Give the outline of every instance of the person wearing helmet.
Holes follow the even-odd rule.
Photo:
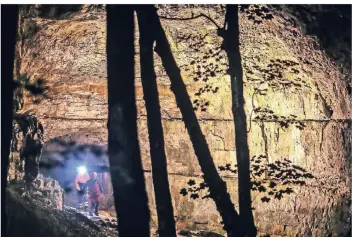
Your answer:
[[[85,186],[88,190],[89,204],[90,209],[89,211],[90,215],[93,215],[93,210],[94,212],[94,213],[97,217],[99,215],[98,212],[100,202],[100,198],[103,193],[103,189],[100,183],[98,182],[97,177],[97,173],[93,171],[93,172],[90,173],[90,178],[87,182]]]

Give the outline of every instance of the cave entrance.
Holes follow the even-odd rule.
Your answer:
[[[116,216],[114,205],[114,199],[109,167],[109,162],[106,147],[94,144],[79,144],[71,140],[56,138],[50,140],[44,144],[42,154],[40,160],[40,172],[46,177],[52,178],[58,181],[61,187],[65,190],[63,200],[64,198],[64,205],[70,207],[77,208],[79,204],[79,193],[75,185],[75,181],[77,177],[85,173],[89,176],[90,171],[93,171],[97,173],[97,181],[101,184],[104,191],[101,196],[99,209],[101,213],[112,216]],[[85,181],[86,181],[91,177],[87,177]]]

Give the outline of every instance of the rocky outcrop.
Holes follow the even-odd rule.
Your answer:
[[[269,162],[281,161],[285,158],[311,172],[316,177],[303,186],[293,186],[293,194],[263,204],[261,193],[253,192],[254,215],[260,232],[275,236],[339,236],[347,233],[350,226],[350,150],[346,137],[350,134],[351,106],[346,84],[336,63],[324,53],[315,38],[305,34],[286,13],[272,11],[274,19],[255,24],[249,14],[245,11],[239,14],[242,64],[244,72],[245,109],[247,118],[250,155],[265,155]],[[33,109],[45,128],[45,142],[65,136],[79,143],[107,146],[107,98],[105,40],[106,17],[104,11],[94,9],[77,12],[66,18],[28,17],[24,19],[24,24],[35,29],[25,40],[20,73],[29,75],[30,80],[44,79],[48,87],[47,98],[37,104],[25,95],[23,110]],[[164,19],[196,16],[201,13],[209,15],[219,25],[223,24],[224,10],[222,6],[197,6],[193,8],[186,6],[160,6],[159,15],[164,16],[161,20],[188,91],[189,98],[193,104],[200,125],[216,165],[235,164],[234,127],[231,108],[231,89],[224,52],[220,51],[221,39],[217,34],[216,26],[204,17],[183,21]],[[159,58],[155,56],[155,62],[165,141],[165,147],[168,163],[169,180],[176,221],[181,228],[221,230],[221,220],[213,202],[207,199],[193,199],[178,194],[189,180],[202,181],[200,168],[169,82]],[[153,191],[146,114],[140,80],[138,49],[136,45],[136,102],[138,109],[138,133],[151,211],[155,220],[155,201]],[[227,183],[228,190],[237,209],[237,180],[235,175],[220,173]]]
[[[32,186],[31,195],[32,193],[32,198],[38,200],[36,199],[44,198],[46,199],[46,203],[54,208],[61,210],[63,210],[64,206],[64,191],[60,186],[57,180],[52,179],[50,178],[46,178],[41,174],[39,174],[33,182]]]
[[[13,134],[11,142],[10,155],[10,161],[8,171],[8,181],[15,180],[20,180],[25,178],[25,180],[30,182],[34,180],[37,176],[39,171],[39,158],[41,154],[42,149],[43,135],[43,128],[41,124],[35,116],[27,114],[15,113],[13,121]]]
[[[51,202],[48,198],[43,195],[38,195],[36,188],[32,191],[28,192],[23,184],[17,183],[9,186],[6,193],[6,200],[8,219],[8,236],[11,237],[33,236],[44,237],[51,236],[55,237],[68,236],[92,236],[96,237],[117,236],[116,225],[113,227],[104,226],[97,221],[87,219],[84,222],[80,216],[80,213],[73,209],[65,209],[65,211],[55,208],[55,204]],[[45,189],[45,184],[42,188],[43,192]],[[56,182],[52,182],[49,184],[53,184]]]

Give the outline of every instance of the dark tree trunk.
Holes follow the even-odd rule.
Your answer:
[[[241,59],[240,51],[238,15],[238,5],[227,5],[225,18],[227,21],[227,28],[224,37],[224,44],[229,62],[231,80],[232,100],[232,109],[235,125],[235,136],[236,154],[238,166],[239,205],[240,217],[247,237],[255,237],[257,232],[254,222],[251,205],[251,194],[250,171],[250,162],[247,135],[246,116],[244,108],[243,83]]]
[[[110,165],[110,169],[115,201],[115,205],[119,222],[118,228],[120,237],[149,237],[150,231],[149,226],[150,222],[150,218],[148,206],[148,200],[145,185],[137,134],[137,112],[135,103],[134,70],[134,7],[129,5],[107,5],[107,63],[108,85],[108,148]]]
[[[187,92],[186,86],[183,82],[180,72],[172,53],[164,31],[159,20],[156,10],[153,6],[148,7],[148,12],[150,20],[149,24],[156,38],[156,46],[155,50],[160,57],[167,74],[171,81],[171,89],[175,95],[177,104],[182,114],[185,125],[190,137],[202,171],[204,174],[204,180],[208,185],[210,193],[210,196],[214,201],[219,212],[222,217],[224,224],[224,228],[227,232],[229,237],[239,236],[240,231],[239,218],[236,212],[233,204],[227,191],[226,184],[220,177],[217,171],[211,155],[205,138],[201,130],[191,102]]]
[[[148,15],[144,10],[137,10],[137,15],[140,35],[140,53],[141,73],[144,97],[146,105],[151,159],[152,163],[152,173],[158,219],[158,231],[160,237],[176,237],[175,221],[174,220],[173,209],[169,187],[166,156],[164,146],[164,140],[159,101],[156,77],[154,69],[153,46],[154,38],[150,31]]]
[[[1,90],[2,94],[2,100],[1,104],[2,110],[2,123],[1,127],[2,147],[2,163],[1,178],[2,192],[5,196],[6,191],[9,160],[11,137],[12,139],[12,124],[13,102],[13,91],[14,85],[13,81],[14,77],[14,63],[18,16],[18,5],[1,5],[1,28],[2,37],[1,44],[2,52],[1,56],[2,68],[1,72],[2,88]],[[1,218],[4,231],[7,232],[7,220],[5,198],[2,198],[1,204],[2,212]]]

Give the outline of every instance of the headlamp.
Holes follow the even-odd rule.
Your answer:
[[[82,175],[88,172],[87,171],[87,170],[85,166],[79,166],[77,169],[78,173]]]

